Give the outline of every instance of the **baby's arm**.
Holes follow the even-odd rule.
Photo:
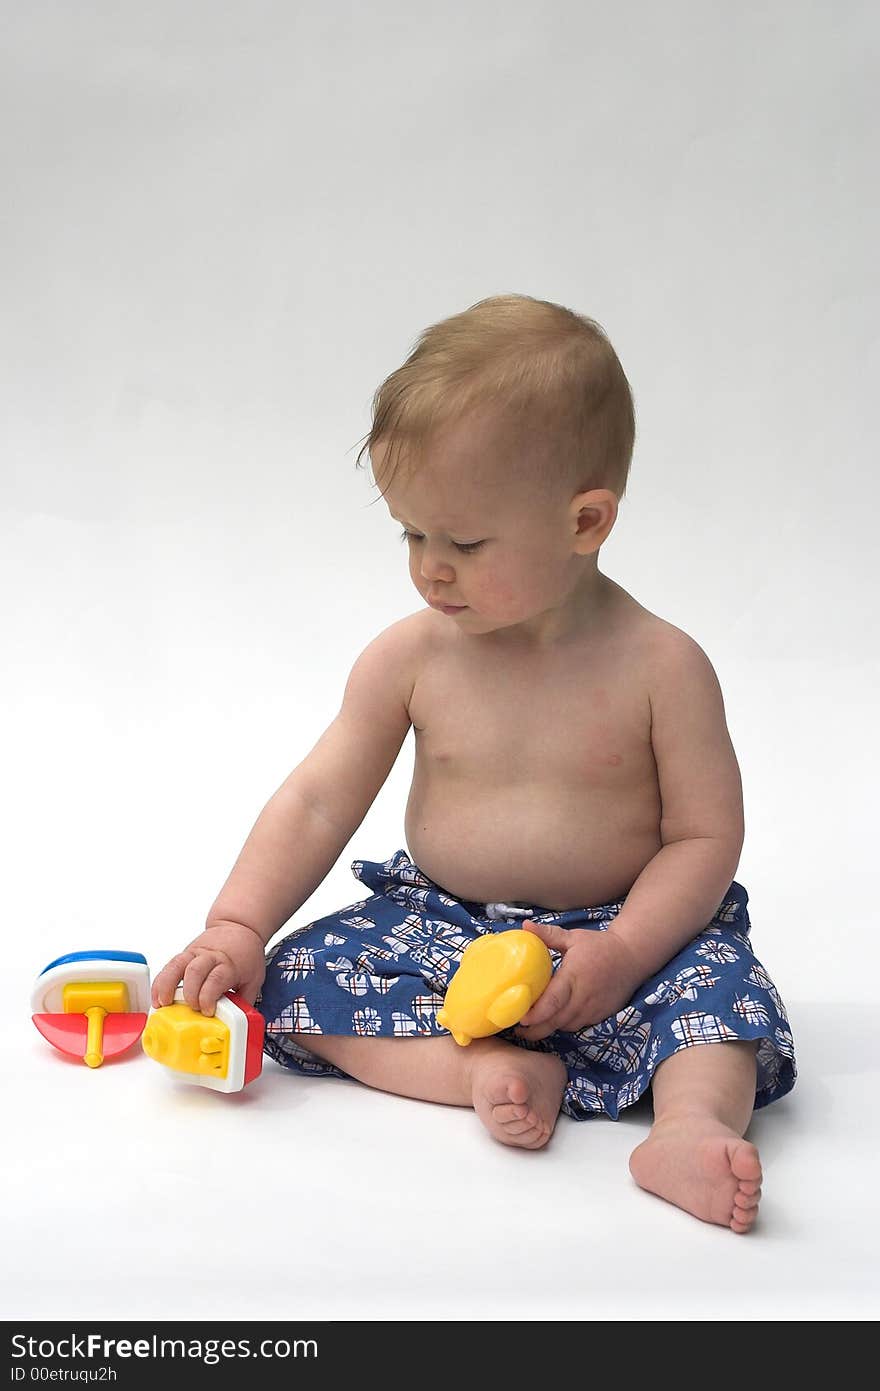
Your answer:
[[[610,930],[629,949],[638,971],[637,985],[655,973],[712,920],[736,872],[744,839],[743,799],[740,772],[728,730],[720,685],[708,657],[692,639],[675,628],[656,656],[651,676],[652,745],[656,763],[661,800],[661,849],[638,876]]]
[[[340,711],[304,760],[296,767],[262,810],[208,916],[205,930],[157,974],[152,987],[153,1006],[168,1004],[181,980],[187,1004],[210,1015],[218,998],[229,989],[237,989],[253,1004],[265,975],[264,949],[271,938],[320,885],[363,820],[393,766],[410,726],[408,708],[413,685],[416,632],[412,615],[390,626],[365,648],[350,671]]]
[[[613,1014],[627,1003],[635,989],[663,966],[711,921],[735,874],[743,842],[743,808],[740,772],[727,728],[722,695],[715,672],[701,647],[679,630],[673,629],[652,659],[649,689],[652,719],[651,735],[661,798],[661,848],[636,878],[616,919],[604,933],[529,925],[549,946],[563,951],[562,961],[549,986],[522,1021],[521,1035],[535,1041],[558,1029],[578,1030]]]

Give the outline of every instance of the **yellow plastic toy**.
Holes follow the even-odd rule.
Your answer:
[[[156,1009],[151,1013],[142,1038],[143,1051],[150,1057],[174,1072],[183,1080],[224,1092],[238,1091],[260,1074],[265,1022],[262,1015],[235,992],[229,991],[216,1002],[215,1015],[208,1017],[190,1008],[183,999],[182,987],[177,988],[173,1003]]]
[[[228,1071],[229,1051],[229,1027],[217,1017],[205,1017],[181,1001],[154,1011],[149,1020],[142,1039],[143,1049],[151,1058],[178,1072],[225,1077]]]
[[[150,984],[147,962],[143,954],[117,950],[87,950],[68,953],[52,961],[37,978],[32,995],[32,1020],[42,1036],[55,1047],[70,1056],[81,1058],[89,1068],[99,1068],[107,1057],[121,1054],[140,1038],[147,1020]]]
[[[552,976],[552,961],[547,947],[534,933],[520,928],[481,936],[467,947],[448,988],[442,1008],[437,1013],[437,1023],[450,1031],[458,1045],[466,1046],[475,1038],[486,1037],[517,1024],[545,989]]]

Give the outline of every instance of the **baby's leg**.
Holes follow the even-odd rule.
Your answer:
[[[473,1107],[490,1133],[504,1144],[535,1149],[545,1146],[555,1127],[567,1075],[562,1061],[553,1054],[527,1050],[495,1037],[475,1040],[465,1047],[457,1044],[450,1035],[416,1038],[392,1038],[310,1034],[291,1036],[302,1046],[368,1086],[399,1095],[446,1104]]]
[[[756,1042],[734,1041],[717,1044],[703,1044],[684,1048],[661,1062],[652,1079],[654,1122],[649,1138],[635,1149],[630,1160],[630,1171],[638,1184],[703,1219],[730,1227],[735,1233],[747,1233],[754,1223],[761,1193],[761,1165],[756,1147],[743,1139],[754,1107],[756,1080]]]

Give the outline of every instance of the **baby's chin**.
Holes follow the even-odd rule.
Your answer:
[[[467,606],[460,614],[446,615],[447,621],[463,628],[467,628],[468,632],[484,634],[499,633],[509,630],[514,631],[528,620],[520,617],[514,618],[499,618],[481,613]]]
[[[484,635],[509,630],[514,630],[541,615],[529,613],[499,617],[479,611],[470,606],[464,606],[460,612],[444,614],[441,610],[435,610],[446,623],[467,629],[468,632]]]
[[[467,609],[460,614],[447,617],[446,621],[471,635],[485,636],[498,635],[499,639],[515,644],[520,641],[527,646],[565,640],[569,636],[577,631],[577,625],[572,626],[563,624],[560,630],[557,616],[551,613],[530,613],[514,617],[496,618]]]

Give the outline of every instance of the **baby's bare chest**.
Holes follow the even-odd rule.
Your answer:
[[[655,779],[648,691],[636,668],[609,657],[531,665],[523,662],[480,663],[459,652],[445,652],[426,664],[415,683],[410,705],[420,772],[458,780],[481,780],[494,786],[518,784],[616,788],[619,792]]]

